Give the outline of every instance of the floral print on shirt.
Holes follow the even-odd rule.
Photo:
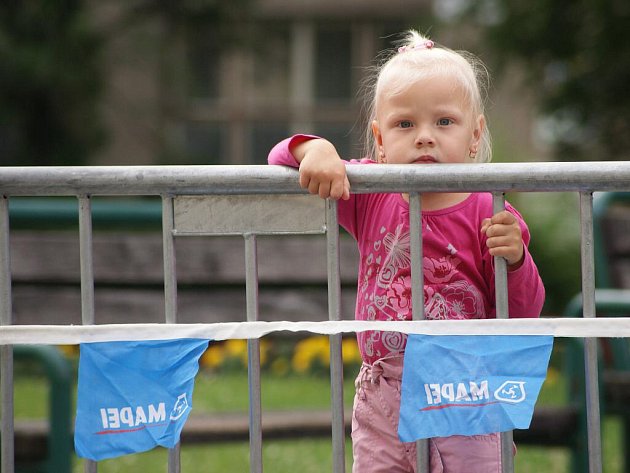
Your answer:
[[[364,257],[363,276],[359,286],[358,311],[359,318],[365,320],[410,320],[412,315],[410,236],[408,230],[400,223],[392,234],[384,226],[379,230],[382,238],[375,241],[372,246],[372,251]],[[443,257],[423,257],[425,315],[426,319],[469,319],[486,317],[484,302],[480,291],[467,280],[458,270],[461,261],[456,255],[456,251],[450,243],[445,243]],[[403,352],[406,342],[406,335],[396,332],[385,332],[371,331],[359,334],[359,338],[365,355],[379,358]]]

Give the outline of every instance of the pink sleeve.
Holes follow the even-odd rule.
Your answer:
[[[268,156],[268,164],[273,165],[282,165],[294,167],[299,167],[299,165],[291,153],[292,148],[306,141],[319,138],[319,137],[312,135],[307,135],[297,134],[278,143],[272,148]]]
[[[532,318],[539,317],[542,310],[545,298],[545,289],[535,264],[531,255],[526,246],[525,249],[524,261],[521,267],[513,271],[508,271],[509,314],[510,318]]]

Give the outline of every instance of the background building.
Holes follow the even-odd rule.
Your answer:
[[[296,131],[319,134],[333,141],[343,157],[361,156],[361,139],[364,128],[358,94],[363,80],[379,51],[390,47],[397,34],[411,27],[425,31],[452,48],[475,50],[474,32],[442,26],[429,0],[270,0],[235,2],[236,10],[225,12],[221,23],[198,21],[182,22],[148,16],[110,39],[106,51],[107,64],[106,97],[103,110],[109,135],[109,142],[91,161],[96,164],[263,164],[272,145]],[[518,156],[510,155],[509,159],[531,159],[531,107],[522,92],[517,96],[509,92],[512,88],[504,81],[494,87],[490,123],[504,124],[506,120],[493,118],[506,112],[510,114],[510,124],[499,130],[499,144],[518,149]],[[100,25],[117,24],[128,8],[126,2],[109,2],[107,7],[97,2],[92,10]],[[510,97],[507,104],[497,96]]]

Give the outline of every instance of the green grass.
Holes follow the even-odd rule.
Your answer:
[[[298,440],[266,442],[263,447],[263,463],[265,471],[277,473],[291,472],[310,473],[322,473],[332,471],[332,451],[330,439],[298,439]],[[181,459],[182,473],[197,473],[232,472],[237,473],[249,471],[249,447],[246,441],[213,446],[195,445],[182,448]],[[160,448],[150,452],[99,462],[98,467],[99,473],[126,473],[166,471],[167,451]],[[346,471],[351,472],[351,447],[347,441],[346,450]],[[79,460],[74,464],[73,473],[83,473],[83,461]]]
[[[263,374],[261,382],[261,400],[264,409],[275,410],[302,408],[321,409],[328,409],[330,405],[330,383],[325,377],[315,376],[296,376],[276,377],[272,375]],[[201,371],[196,380],[193,400],[194,412],[205,412],[248,411],[248,395],[247,374],[242,372],[214,374]],[[354,393],[353,380],[346,379],[344,389],[344,403],[351,408]]]
[[[262,401],[264,410],[297,409],[327,409],[330,405],[329,379],[321,376],[297,376],[277,377],[264,373],[262,379]],[[331,439],[296,439],[288,441],[271,441],[263,443],[263,456],[264,470],[276,473],[298,472],[302,473],[331,471],[332,457]],[[219,375],[201,371],[197,377],[193,400],[193,414],[219,412],[248,412],[248,394],[247,377],[245,372],[224,373]],[[183,446],[181,455],[182,471],[186,473],[239,472],[249,471],[249,449],[247,441],[209,445]],[[569,472],[569,453],[566,449],[520,446],[515,459],[515,469],[518,473]],[[17,419],[32,418],[46,417],[47,391],[44,380],[37,376],[15,376],[15,414]],[[128,456],[99,463],[99,473],[125,473],[166,471],[167,451],[159,448],[150,452]],[[608,473],[621,473],[621,425],[616,419],[606,419],[604,424],[603,445],[604,471]],[[538,401],[549,406],[565,403],[565,381],[555,370],[551,370]],[[346,407],[351,407],[354,388],[351,379],[346,379],[344,393]],[[348,439],[346,445],[347,472],[351,471],[351,445]],[[75,457],[73,473],[83,473],[83,461]]]

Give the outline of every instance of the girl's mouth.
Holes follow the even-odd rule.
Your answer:
[[[413,161],[413,163],[418,164],[428,164],[437,163],[437,160],[432,156],[428,155],[424,155],[417,158]]]

